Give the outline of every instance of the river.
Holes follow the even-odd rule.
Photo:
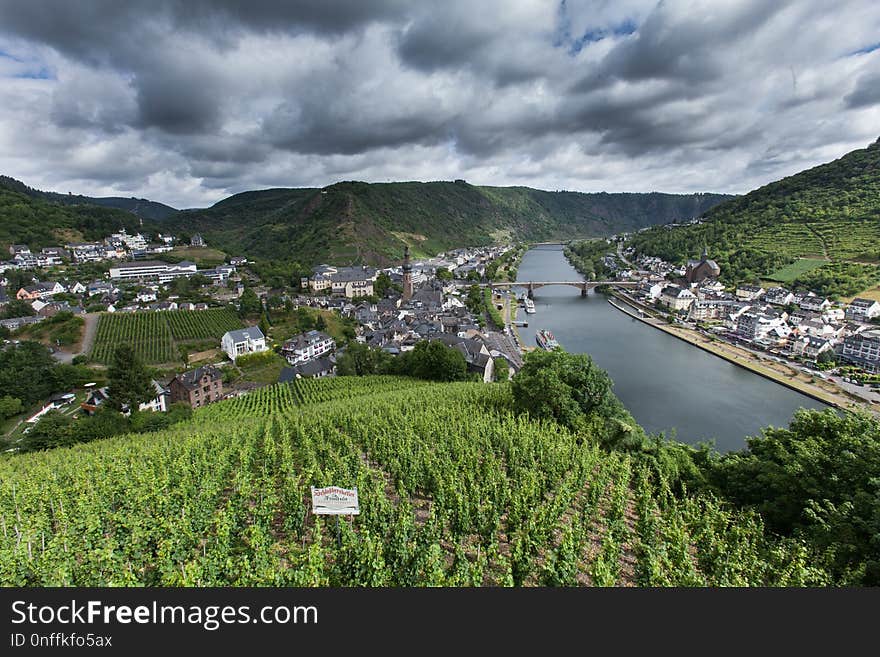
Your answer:
[[[516,318],[528,320],[529,327],[518,329],[525,345],[535,345],[534,335],[537,328],[549,328],[566,351],[587,354],[610,375],[614,383],[614,392],[646,431],[665,435],[690,444],[710,440],[721,453],[745,447],[745,437],[759,434],[762,426],[787,426],[794,411],[801,407],[828,408],[824,404],[712,355],[630,317],[610,305],[604,296],[592,292],[584,299],[577,288],[566,286],[548,286],[534,291],[536,314],[526,315],[521,309]],[[526,252],[518,269],[517,280],[580,280],[584,279],[565,259],[561,247],[541,246]]]

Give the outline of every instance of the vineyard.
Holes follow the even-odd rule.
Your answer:
[[[0,467],[0,584],[32,586],[509,586],[645,585],[652,586],[804,585],[824,583],[801,544],[770,539],[757,516],[733,512],[713,497],[675,497],[663,476],[621,454],[606,453],[554,423],[538,423],[512,413],[509,386],[468,383],[435,384],[391,377],[341,378],[278,385],[198,410],[191,421],[156,434],[114,438],[50,452],[2,458]],[[341,522],[338,540],[335,526],[310,513],[310,486],[358,487],[361,515]]]
[[[137,353],[145,362],[155,364],[177,360],[176,343],[194,340],[215,339],[219,340],[226,331],[241,328],[241,322],[233,311],[224,308],[195,311],[185,311],[144,312],[121,314],[102,314],[99,321],[94,346],[91,353],[91,359],[108,364],[117,345],[123,343],[131,344]]]

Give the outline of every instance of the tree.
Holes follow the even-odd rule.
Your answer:
[[[422,340],[416,344],[412,352],[410,370],[411,375],[419,378],[438,381],[454,381],[463,380],[467,373],[467,363],[462,353],[445,345],[441,342]]]
[[[264,336],[268,336],[268,333],[270,329],[270,325],[266,313],[263,313],[259,323],[259,327],[262,332]]]
[[[326,321],[323,315],[319,314],[318,315],[315,320],[315,329],[320,331],[324,331],[327,327]]]
[[[40,419],[22,439],[20,445],[20,451],[25,452],[43,450],[61,446],[68,446],[77,443],[72,431],[72,420],[58,411],[50,411],[43,415]]]
[[[139,405],[155,397],[156,393],[149,374],[146,368],[130,344],[122,343],[114,351],[112,362],[108,370],[109,389],[108,394],[110,407],[120,411],[127,409],[133,412],[137,411]]]
[[[357,342],[351,342],[337,361],[337,374],[341,376],[365,376],[383,373],[388,369],[391,356],[386,352],[379,349],[374,349]]]
[[[587,354],[571,354],[560,349],[551,352],[538,350],[527,353],[524,358],[524,366],[514,378],[512,384],[515,407],[536,418],[551,418],[569,427],[578,427],[586,416],[595,413],[609,417],[615,409],[616,399],[611,391],[612,381],[605,371],[595,365]]]
[[[22,412],[23,408],[21,400],[9,395],[7,395],[0,398],[0,418],[5,419],[16,415]]]
[[[391,278],[387,273],[381,272],[377,277],[373,287],[375,296],[380,298],[384,297],[391,284]]]
[[[438,280],[449,281],[453,279],[453,274],[451,270],[447,268],[439,268],[436,272],[436,277]]]
[[[252,288],[248,287],[243,292],[239,300],[239,313],[242,317],[255,316],[261,313],[262,307],[260,300]]]
[[[848,413],[841,415],[831,408],[823,411],[802,409],[796,412],[789,428],[766,428],[761,436],[747,439],[748,449],[728,454],[709,464],[710,478],[719,491],[732,502],[759,511],[770,528],[777,532],[804,539],[829,560],[831,571],[842,584],[880,585],[880,487],[880,420],[867,414]]]

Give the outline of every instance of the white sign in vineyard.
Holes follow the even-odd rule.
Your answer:
[[[313,513],[320,515],[356,515],[360,514],[357,489],[346,489],[333,486],[321,488],[311,487]]]

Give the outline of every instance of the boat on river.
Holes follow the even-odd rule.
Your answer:
[[[536,333],[536,341],[539,346],[547,351],[551,351],[555,348],[560,346],[560,345],[550,330],[544,329],[539,329]]]

